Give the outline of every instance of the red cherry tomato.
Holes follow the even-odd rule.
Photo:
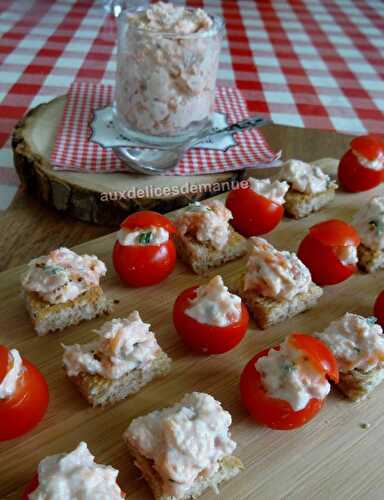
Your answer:
[[[345,265],[340,261],[335,252],[337,248],[352,245],[358,247],[360,240],[358,234],[353,227],[340,220],[329,220],[317,224],[310,228],[310,233],[301,241],[298,251],[298,256],[303,263],[309,268],[314,282],[322,286],[336,284],[343,281],[351,276],[357,269],[356,265],[352,264]]]
[[[113,262],[116,271],[124,282],[131,286],[139,287],[152,285],[160,282],[166,278],[173,270],[176,260],[176,250],[172,239],[160,245],[136,246],[125,246],[116,241],[113,252]]]
[[[18,383],[15,394],[8,398],[0,400],[0,441],[10,440],[18,437],[28,432],[36,426],[40,422],[46,411],[49,400],[48,386],[42,374],[29,362],[23,357],[23,363],[24,371],[21,378]],[[8,350],[5,346],[0,346],[0,372],[5,373],[3,368],[6,352],[7,366],[9,362]]]
[[[374,315],[377,319],[379,324],[384,328],[384,289],[377,297],[374,306]]]
[[[263,196],[258,194],[248,187],[237,186],[227,195],[226,206],[232,213],[233,218],[231,221],[232,226],[241,234],[246,237],[256,236],[270,232],[278,225],[282,218],[284,213],[284,209],[282,205],[278,204]]]
[[[38,487],[39,485],[38,474],[36,473],[33,477],[32,479],[25,489],[22,496],[22,500],[29,500],[29,494],[33,493]]]
[[[135,287],[152,285],[160,282],[166,278],[173,270],[176,260],[176,251],[173,239],[169,240],[159,245],[123,245],[117,240],[113,250],[113,261],[115,270],[122,280],[129,285]],[[171,221],[164,216],[155,212],[147,211],[143,211],[132,214],[125,219],[120,226],[125,229],[144,229],[152,226],[165,228],[172,235],[175,231],[175,227]]]
[[[375,170],[365,167],[359,163],[357,157],[353,154],[352,150],[348,150],[341,158],[338,169],[338,179],[340,184],[345,191],[352,192],[360,192],[372,189],[378,186],[383,181],[383,172],[380,170]]]
[[[222,327],[201,323],[188,315],[184,312],[190,305],[190,300],[196,296],[197,285],[183,291],[178,297],[175,302],[173,310],[173,319],[176,330],[186,344],[194,351],[205,354],[220,354],[228,351],[235,347],[242,339],[247,331],[249,320],[249,316],[246,307],[242,303],[242,310],[240,319],[235,323]]]
[[[338,174],[339,181],[344,190],[351,192],[359,192],[369,190],[379,185],[384,180],[384,173],[383,169],[378,171],[362,166],[353,151],[355,151],[368,160],[373,161],[384,154],[384,138],[377,135],[368,135],[355,138],[351,143],[351,148],[344,154],[339,163]]]
[[[263,386],[261,376],[254,366],[258,359],[267,355],[270,349],[266,349],[255,356],[248,362],[243,371],[241,376],[240,385],[241,396],[244,404],[253,418],[259,423],[274,429],[285,430],[289,430],[302,426],[316,415],[324,404],[324,400],[321,400],[312,398],[304,409],[295,412],[287,401],[276,398],[270,397],[265,390]],[[315,366],[320,367],[320,372],[327,376],[331,376],[334,380],[338,380],[338,373],[335,360],[332,354],[325,345],[320,345],[320,341],[312,342],[313,337],[302,334],[295,334],[290,337],[308,356]],[[329,364],[330,368],[330,372],[324,371]],[[296,337],[307,337],[304,339],[299,339]]]

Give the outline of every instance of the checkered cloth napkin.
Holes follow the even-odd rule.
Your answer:
[[[59,128],[51,158],[51,162],[56,170],[68,170],[84,172],[119,172],[128,170],[123,162],[116,156],[111,148],[105,148],[95,142],[89,140],[92,133],[90,126],[94,118],[95,111],[112,105],[113,86],[101,85],[80,81],[74,83],[69,90],[63,115]],[[235,134],[235,144],[224,151],[195,147],[187,152],[176,168],[166,172],[167,175],[196,175],[216,173],[247,168],[263,167],[273,164],[280,154],[274,154],[259,130],[251,129]],[[225,114],[228,124],[239,121],[249,116],[246,104],[241,94],[237,89],[228,87],[217,87],[215,111]]]

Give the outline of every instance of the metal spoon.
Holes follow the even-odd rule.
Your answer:
[[[176,147],[172,148],[160,149],[150,148],[144,145],[142,147],[146,149],[141,149],[130,147],[114,147],[113,150],[118,157],[128,166],[130,171],[150,175],[158,175],[163,173],[167,170],[175,168],[187,150],[199,143],[204,139],[215,138],[253,128],[258,128],[273,123],[269,118],[257,117],[250,117],[220,129],[205,129],[192,139]]]

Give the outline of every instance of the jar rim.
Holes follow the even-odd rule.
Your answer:
[[[222,17],[218,15],[208,14],[213,22],[212,26],[207,30],[187,34],[154,30],[138,28],[133,26],[130,26],[129,23],[125,23],[129,29],[135,32],[155,37],[162,37],[178,39],[185,39],[206,38],[214,36],[218,34],[223,30],[224,26],[224,21]],[[119,26],[126,22],[127,18],[128,17],[136,12],[143,12],[145,9],[139,9],[134,12],[122,11],[118,18],[118,22]],[[193,11],[198,9],[192,8],[187,8],[188,11]]]

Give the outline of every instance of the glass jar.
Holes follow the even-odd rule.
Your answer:
[[[118,19],[118,44],[114,107],[115,123],[121,133],[130,139],[154,146],[164,147],[184,142],[193,137],[204,128],[209,126],[214,108],[215,91],[223,29],[223,20],[219,17],[209,17],[212,25],[207,29],[188,34],[150,30],[137,27],[132,21],[132,13],[123,12]]]

